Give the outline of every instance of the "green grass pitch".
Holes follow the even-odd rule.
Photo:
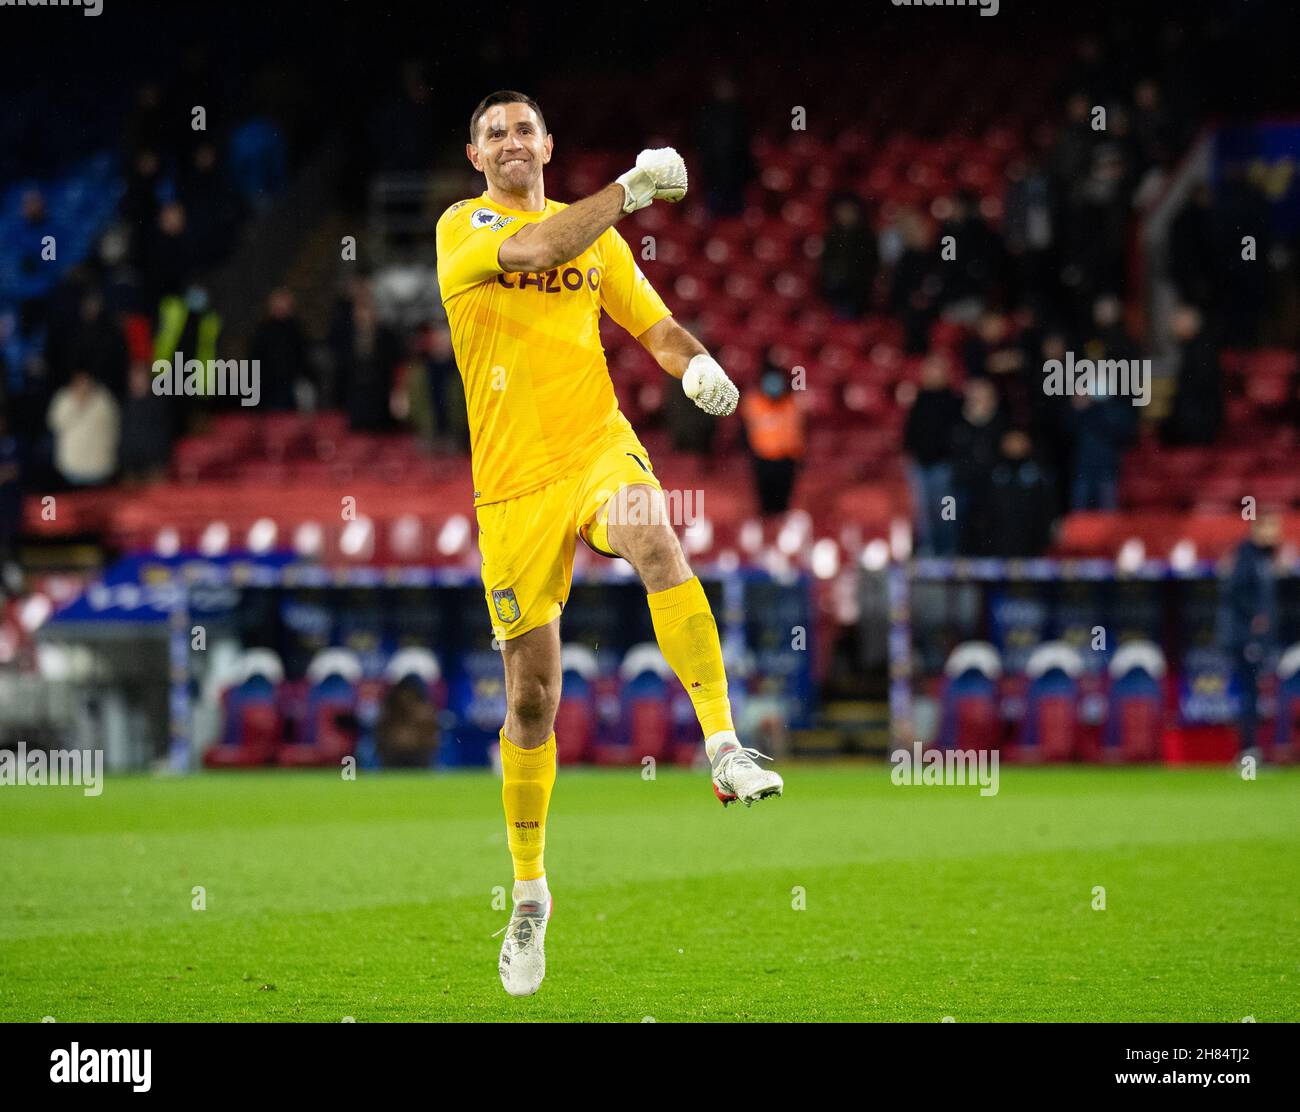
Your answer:
[[[1300,1006],[1300,771],[1265,770],[1251,783],[1225,769],[1003,768],[999,795],[980,799],[975,788],[891,786],[886,765],[786,765],[786,798],[723,810],[703,773],[561,769],[551,808],[546,862],[556,904],[547,939],[548,976],[538,996],[515,1001],[501,990],[495,964],[505,912],[493,909],[493,887],[511,883],[497,781],[488,774],[304,773],[203,774],[184,779],[110,778],[97,799],[76,788],[0,787],[0,1020],[435,1020],[889,1020],[1297,1020]],[[194,885],[206,889],[206,910],[192,910]],[[1095,886],[1105,887],[1105,910],[1093,910]]]

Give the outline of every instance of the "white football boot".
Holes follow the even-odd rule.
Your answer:
[[[754,749],[743,747],[732,731],[716,735],[706,741],[706,750],[709,754],[714,792],[724,807],[738,800],[748,806],[761,799],[780,796],[783,791],[783,780],[775,771],[760,767],[753,758],[772,759]]]
[[[536,993],[545,975],[544,941],[547,923],[551,913],[552,901],[549,894],[544,899],[528,898],[515,901],[510,922],[496,934],[505,933],[499,959],[499,973],[504,988],[511,996],[526,996]]]

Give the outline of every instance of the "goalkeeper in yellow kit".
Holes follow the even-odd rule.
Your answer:
[[[741,746],[734,730],[718,631],[701,585],[690,568],[669,521],[651,461],[617,403],[599,339],[600,310],[633,335],[706,413],[724,417],[735,410],[739,392],[699,342],[675,322],[614,226],[623,216],[657,200],[679,201],[688,189],[685,163],[672,148],[642,151],[634,168],[589,197],[568,206],[545,198],[543,173],[554,146],[537,102],[519,92],[501,91],[486,97],[472,113],[467,157],[488,183],[483,195],[451,205],[437,222],[437,276],[466,393],[485,597],[504,659],[507,712],[500,738],[508,842],[514,865],[513,909],[498,963],[503,986],[514,996],[535,993],[544,975],[544,936],[552,905],[543,863],[547,810],[556,772],[555,720],[562,684],[560,615],[569,593],[576,540],[630,563],[643,581],[660,650],[693,700],[719,800],[747,803],[782,793],[782,778],[753,759],[762,755]]]

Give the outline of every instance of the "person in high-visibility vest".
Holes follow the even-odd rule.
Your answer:
[[[217,345],[222,323],[219,315],[212,309],[206,289],[196,286],[187,290],[185,296],[169,295],[162,298],[158,310],[158,325],[154,345],[154,361],[171,361],[177,352],[183,352],[187,359],[197,359],[207,364],[217,358]]]
[[[750,448],[761,511],[765,515],[784,513],[788,509],[799,463],[803,458],[805,449],[803,416],[790,387],[789,374],[768,362],[760,380],[760,392],[748,392],[742,404],[742,415],[746,437]]]
[[[211,370],[217,357],[217,348],[222,326],[222,319],[211,306],[207,290],[200,286],[191,286],[184,295],[168,294],[160,300],[157,315],[157,328],[154,339],[154,374],[162,373],[159,366],[169,364],[179,355],[186,361],[193,359],[201,361],[209,370],[204,379],[201,395],[212,394]],[[202,407],[210,406],[212,402],[202,403],[199,397],[186,396],[180,400],[183,427],[195,420]]]

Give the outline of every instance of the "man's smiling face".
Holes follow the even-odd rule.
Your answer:
[[[546,134],[534,110],[524,102],[493,105],[484,114],[479,123],[478,146],[468,146],[467,153],[475,168],[486,175],[490,185],[503,192],[514,194],[527,192],[541,176],[543,166],[551,160],[552,138]]]

